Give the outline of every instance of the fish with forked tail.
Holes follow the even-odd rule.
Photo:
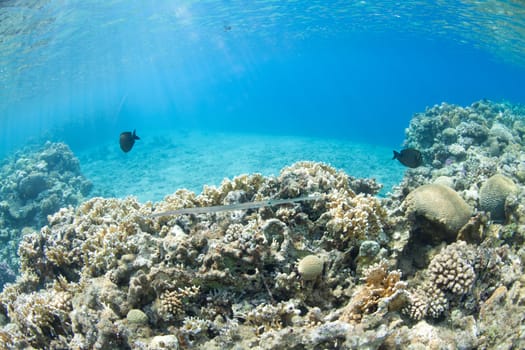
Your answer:
[[[407,148],[402,150],[398,152],[394,150],[393,153],[394,154],[392,159],[396,159],[402,164],[408,167],[412,168],[416,168],[422,165],[423,161],[421,152],[415,149],[411,148]]]
[[[133,132],[128,131],[126,132],[122,132],[120,135],[120,147],[122,151],[126,153],[130,151],[132,148],[135,142],[135,140],[141,140],[139,139],[141,138],[136,135],[136,130],[133,130]]]

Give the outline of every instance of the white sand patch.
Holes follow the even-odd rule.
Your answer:
[[[368,144],[356,143],[346,140],[299,137],[243,134],[209,133],[175,133],[145,131],[141,133],[137,132],[141,139],[135,143],[133,150],[126,154],[119,149],[118,139],[113,143],[75,153],[80,159],[83,174],[94,183],[93,196],[122,197],[130,195],[136,196],[140,201],[157,201],[183,187],[199,193],[204,185],[219,185],[224,178],[231,178],[244,173],[260,173],[264,175],[278,175],[281,169],[298,161],[304,160],[325,162],[355,177],[367,177],[374,178],[384,186],[381,195],[390,191],[392,186],[400,182],[405,169],[396,162],[391,160],[392,150],[386,147]]]

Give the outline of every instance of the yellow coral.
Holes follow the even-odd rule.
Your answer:
[[[9,349],[13,348],[13,335],[5,331],[0,330],[0,350]]]
[[[363,315],[376,311],[381,300],[388,300],[388,307],[390,310],[399,309],[404,302],[405,297],[404,294],[407,286],[406,282],[401,281],[401,271],[397,270],[393,271],[388,271],[388,263],[384,260],[379,263],[371,266],[365,270],[363,279],[366,284],[360,285],[354,293],[350,301],[344,309],[340,319],[346,322],[355,321],[360,321]]]

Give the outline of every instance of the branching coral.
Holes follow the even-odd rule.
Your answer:
[[[470,291],[476,276],[473,265],[474,263],[467,254],[468,248],[465,242],[461,241],[448,246],[432,259],[427,270],[427,277],[421,286],[411,291],[408,305],[405,307],[404,312],[414,319],[418,320],[427,316],[436,318],[449,308],[450,301],[462,296]]]
[[[8,317],[15,323],[32,346],[39,347],[45,346],[49,336],[57,337],[60,335],[67,335],[71,333],[71,327],[68,313],[71,309],[70,296],[67,292],[53,292],[43,291],[37,293],[25,294],[19,295],[15,303],[8,306]]]
[[[457,248],[453,246],[449,246],[432,260],[428,268],[430,278],[439,289],[450,292],[457,295],[461,295],[467,293],[471,287],[475,277],[474,270],[470,262],[461,257],[457,250]],[[465,245],[465,243],[455,245],[458,246]]]
[[[355,243],[365,240],[377,238],[387,223],[387,215],[385,210],[378,199],[369,195],[361,194],[356,195],[350,190],[344,190],[342,191],[334,191],[329,194],[327,205],[328,211],[321,216],[321,220],[327,220],[326,226],[328,235],[333,238],[337,245],[343,245],[348,242]]]
[[[245,314],[246,322],[255,327],[255,332],[258,334],[274,329],[280,329],[286,325],[290,325],[293,316],[299,315],[301,313],[300,309],[296,306],[296,301],[291,300],[287,302],[281,302],[275,305],[267,304],[260,304]]]
[[[158,300],[160,304],[158,310],[160,317],[166,320],[170,320],[174,318],[178,318],[184,314],[184,302],[198,295],[200,291],[198,286],[190,286],[192,287],[179,288],[178,290],[170,291],[166,291],[162,293]]]

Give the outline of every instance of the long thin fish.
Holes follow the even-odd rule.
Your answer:
[[[199,214],[220,212],[227,211],[240,210],[253,209],[297,202],[303,201],[316,200],[321,198],[321,196],[304,196],[290,199],[271,199],[259,201],[248,202],[236,204],[204,207],[183,208],[164,212],[145,215],[145,217],[150,218],[175,215],[188,214]]]

